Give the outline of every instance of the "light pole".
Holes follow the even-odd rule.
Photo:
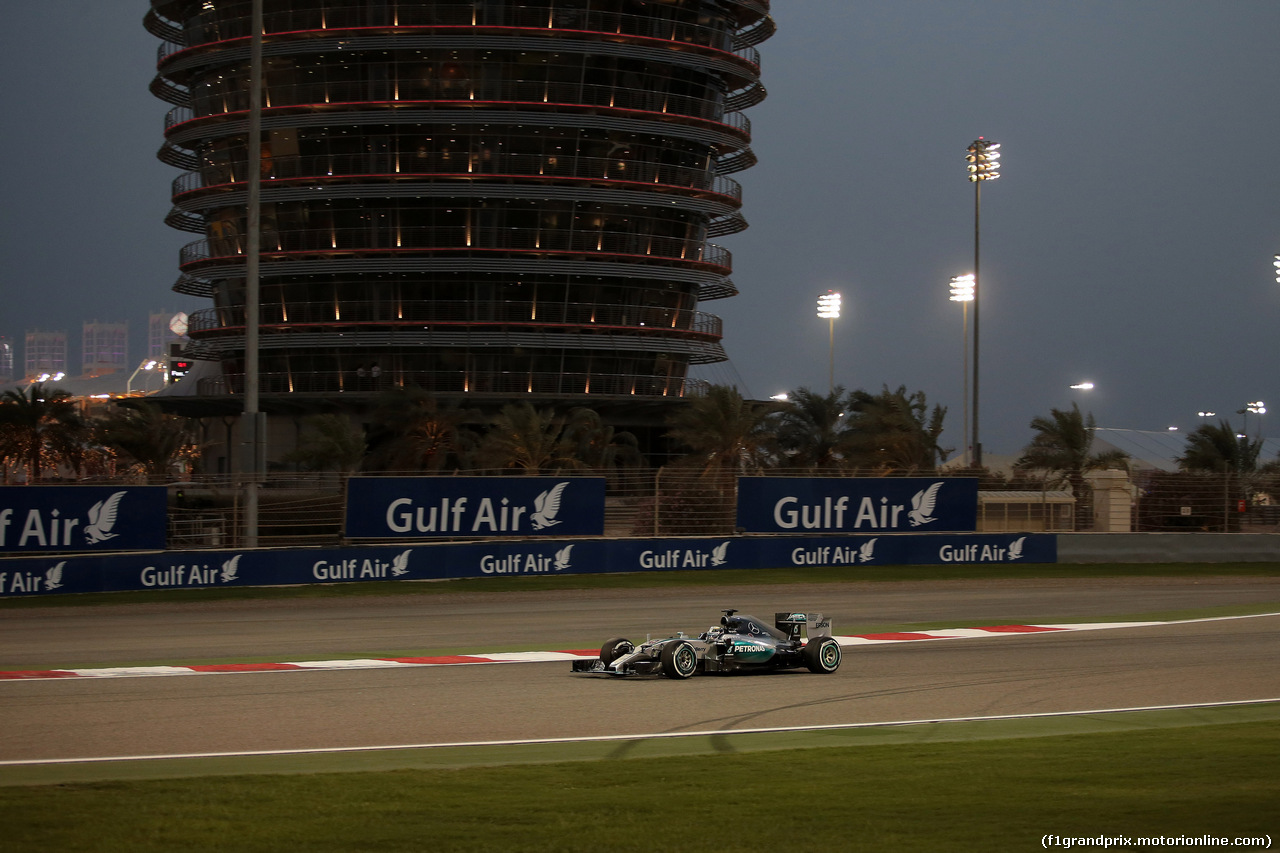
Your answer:
[[[963,394],[962,421],[964,425],[964,466],[969,467],[971,458],[971,450],[969,442],[969,388],[968,365],[968,305],[974,298],[974,274],[961,275],[950,279],[950,300],[962,303],[962,362]]]
[[[840,317],[841,295],[833,291],[829,291],[817,299],[817,317],[829,320],[829,395],[834,393],[834,320]]]
[[[1280,254],[1274,255],[1274,265],[1276,269],[1276,279],[1277,283],[1280,283]]]
[[[132,394],[132,384],[139,372],[145,371],[164,370],[164,366],[160,361],[152,359],[144,359],[127,380],[126,385],[126,395]]]
[[[1266,411],[1265,404],[1262,400],[1251,402],[1247,402],[1242,409],[1236,412],[1244,416],[1243,430],[1246,437],[1248,435],[1247,424],[1248,414],[1265,415]],[[1261,417],[1259,417],[1259,437],[1261,437]]]
[[[242,423],[244,487],[244,547],[258,547],[259,523],[259,490],[264,479],[266,418],[260,407],[260,355],[259,350],[260,318],[261,180],[262,152],[261,148],[264,0],[252,0],[250,8],[249,93],[247,124],[247,166],[246,225],[244,393]]]
[[[979,322],[980,290],[980,211],[981,187],[984,182],[999,178],[1000,144],[980,137],[967,148],[968,177],[975,187],[974,243],[974,275],[973,326],[974,332],[973,363],[972,437],[975,467],[982,467],[982,447],[979,435],[979,348],[980,326]]]

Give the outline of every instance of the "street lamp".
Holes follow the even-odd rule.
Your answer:
[[[152,359],[144,359],[130,376],[126,383],[126,394],[132,394],[132,384],[139,372],[145,371],[150,372],[159,369],[163,371],[163,366],[160,361]]]
[[[1276,279],[1277,283],[1280,283],[1280,254],[1274,255],[1274,265],[1276,268]]]
[[[1073,390],[1092,390],[1095,386],[1093,382],[1089,381],[1082,382],[1070,385],[1069,388]]]
[[[969,422],[968,337],[968,303],[974,300],[974,274],[951,277],[950,282],[950,300],[962,303],[962,360],[963,394],[962,421],[964,425],[964,453],[963,460],[966,467],[970,464]]]
[[[979,322],[980,266],[980,211],[981,187],[984,182],[999,178],[1000,144],[980,137],[968,146],[966,157],[968,176],[975,188],[974,242],[974,287],[973,324],[974,330],[973,367],[972,436],[974,455],[974,466],[982,466],[982,447],[979,435],[979,345],[980,326]]]
[[[817,299],[817,317],[829,320],[829,394],[834,394],[834,320],[840,317],[841,295],[833,291],[829,291]]]

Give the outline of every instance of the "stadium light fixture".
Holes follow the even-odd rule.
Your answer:
[[[842,297],[839,293],[830,290],[817,299],[817,317],[829,320],[829,394],[834,394],[834,320],[840,318]]]

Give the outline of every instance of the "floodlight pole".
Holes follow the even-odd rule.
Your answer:
[[[973,331],[973,369],[971,413],[972,419],[973,465],[977,468],[982,467],[982,447],[979,436],[980,364],[979,348],[980,332],[980,205],[982,180],[978,180],[974,182],[975,191],[974,236],[974,268]]]
[[[974,331],[973,360],[972,436],[975,467],[982,467],[982,447],[979,435],[980,361],[979,352],[980,330],[980,228],[981,184],[999,177],[1000,144],[980,137],[967,148],[969,180],[974,183],[975,191],[974,237],[974,272],[973,327]]]
[[[260,412],[259,391],[260,256],[261,246],[261,149],[263,0],[253,0],[251,16],[249,102],[248,130],[246,142],[247,180],[244,385],[244,402],[242,422],[242,441],[245,453],[242,467],[245,472],[245,519],[244,530],[245,548],[255,548],[258,544],[259,491],[263,473],[265,420]]]
[[[974,301],[974,274],[952,277],[950,284],[952,301],[960,302],[962,306],[962,373],[963,399],[962,418],[964,437],[964,463],[967,468],[972,464],[972,452],[969,440],[970,425],[969,420],[969,373],[968,310],[969,302]]]
[[[834,318],[829,318],[829,395],[834,394]]]

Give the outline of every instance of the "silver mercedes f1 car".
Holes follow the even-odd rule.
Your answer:
[[[821,615],[792,612],[776,613],[773,625],[730,609],[723,611],[719,626],[713,626],[695,638],[681,632],[664,639],[648,639],[638,646],[625,638],[610,639],[602,646],[598,659],[572,661],[572,673],[618,676],[660,674],[677,679],[686,679],[698,673],[727,673],[776,670],[804,667],[815,673],[833,673],[839,668],[841,657],[840,643],[832,636],[830,621]]]

